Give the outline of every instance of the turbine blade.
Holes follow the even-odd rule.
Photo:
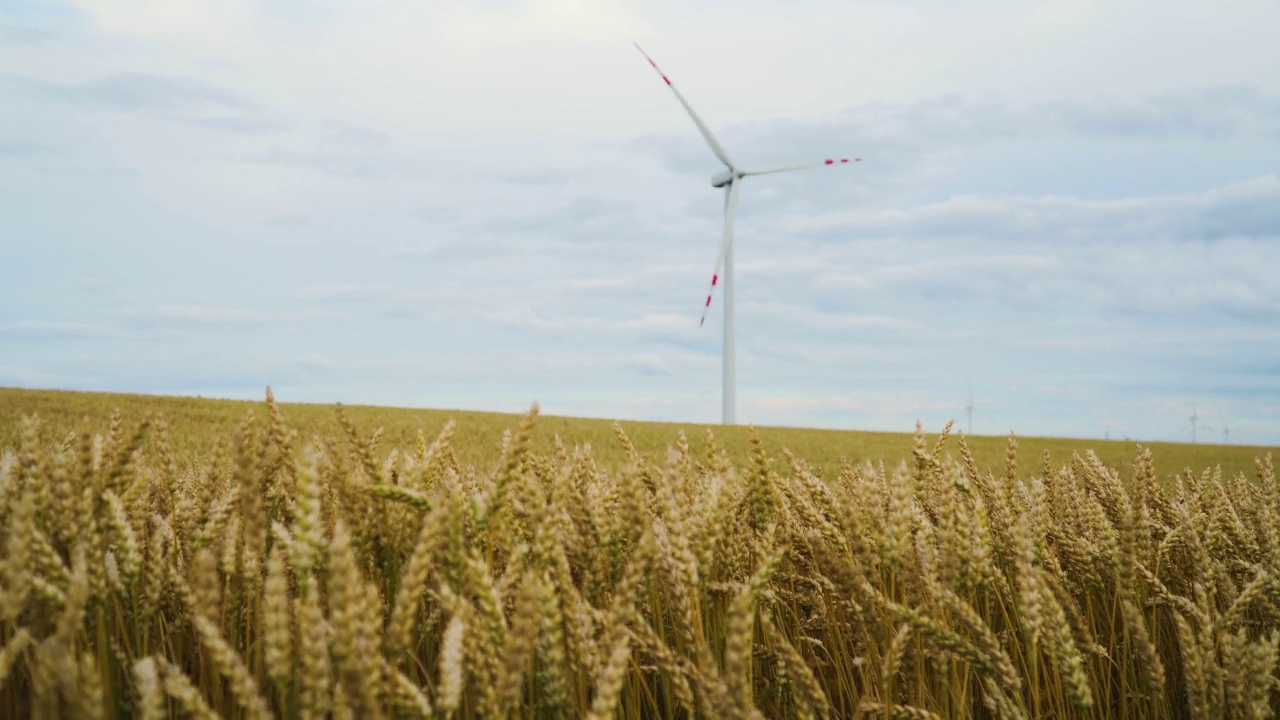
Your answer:
[[[840,165],[854,163],[859,163],[863,160],[860,158],[829,158],[822,161],[771,167],[760,170],[744,171],[743,176],[761,175],[826,166]]]
[[[725,221],[722,239],[709,291],[704,306],[699,325],[703,325],[711,306],[713,293],[718,283],[720,273],[727,253],[732,240],[732,231],[737,208],[739,182],[735,181],[729,184],[726,189]]]
[[[716,157],[730,169],[734,169],[734,165],[721,145],[711,131],[688,103],[683,96],[656,64],[636,42],[636,47],[674,93],[676,97],[693,121]]]

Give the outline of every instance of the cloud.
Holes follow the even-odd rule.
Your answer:
[[[230,54],[236,50],[236,44],[245,42],[255,23],[255,8],[259,3],[255,0],[70,0],[70,4],[75,7],[103,31],[115,35],[164,42],[188,51]]]
[[[884,288],[896,285],[917,286],[930,283],[973,287],[979,279],[1003,278],[1007,281],[1014,281],[1052,270],[1060,263],[1056,257],[1036,254],[981,254],[975,255],[946,257],[902,264],[885,265],[860,272],[846,273],[825,271],[816,273],[813,286],[825,289],[857,288],[861,289]]]
[[[344,317],[338,313],[309,310],[293,312],[267,311],[236,307],[201,305],[161,305],[150,309],[134,309],[117,311],[119,315],[133,320],[147,326],[163,326],[179,328],[217,327],[230,329],[235,328],[253,328],[321,320],[337,320]]]
[[[128,334],[112,327],[89,323],[57,321],[21,321],[8,323],[0,323],[0,336],[13,336],[21,338],[44,339],[93,339],[126,337]]]
[[[495,233],[508,233],[517,231],[523,234],[552,233],[559,237],[598,242],[610,242],[605,233],[626,224],[634,224],[635,203],[620,198],[597,195],[576,196],[555,208],[538,208],[526,213],[510,212],[474,221],[463,226],[467,230],[474,232]]]
[[[1196,136],[1212,139],[1222,139],[1243,133],[1258,132],[1265,134],[1280,129],[1280,95],[1265,93],[1256,86],[1247,84],[1232,84],[1209,87],[1198,87],[1136,99],[1042,104],[1031,109],[1032,115],[1039,116],[1066,131],[1090,136],[1167,139],[1173,136]]]
[[[750,398],[746,404],[750,407],[758,408],[772,415],[781,415],[792,421],[800,420],[817,412],[864,412],[869,408],[869,404],[855,398],[828,397],[824,398],[804,397],[767,396]]]
[[[1280,180],[1273,174],[1213,190],[1200,197],[1186,201],[1194,204],[1198,216],[1186,229],[1187,236],[1213,240],[1228,238],[1257,238],[1280,239]]]
[[[309,286],[303,289],[297,295],[299,299],[325,301],[367,300],[387,298],[393,294],[393,288],[385,284],[330,284]]]
[[[709,280],[709,276],[703,276],[710,271],[694,267],[687,263],[677,263],[670,256],[647,257],[643,263],[629,264],[626,270],[619,268],[605,268],[589,277],[563,279],[558,282],[559,286],[570,292],[580,295],[586,294],[615,296],[623,292],[644,292],[663,291],[675,288],[696,288],[695,282],[700,284]],[[697,299],[694,292],[693,299]]]
[[[1214,240],[1233,237],[1280,237],[1280,180],[1271,174],[1193,195],[1163,196],[1100,200],[1090,200],[1066,195],[1037,197],[960,195],[941,202],[919,205],[904,209],[862,210],[830,213],[819,217],[787,215],[771,223],[774,228],[809,236],[843,231],[861,237],[911,237],[1031,240],[1048,237],[1088,243],[1111,243],[1121,236]]]
[[[225,160],[255,165],[275,166],[326,174],[342,178],[369,181],[385,180],[393,177],[426,179],[439,169],[437,164],[415,149],[397,146],[390,134],[377,128],[330,119],[326,119],[304,133],[299,130],[292,137],[282,136],[276,146],[247,152],[224,153],[220,157]]]
[[[656,354],[646,354],[634,357],[629,364],[631,368],[646,376],[661,377],[672,376],[674,372],[665,356]]]
[[[822,312],[805,306],[778,302],[767,303],[747,302],[735,306],[744,314],[771,321],[784,321],[788,326],[824,330],[854,330],[887,331],[902,333],[927,333],[933,331],[923,322],[898,317]]]
[[[392,144],[391,136],[384,131],[369,127],[332,120],[328,120],[323,125],[325,131],[320,140],[323,145],[362,149],[385,149]]]
[[[295,150],[283,148],[274,148],[266,151],[224,157],[249,164],[268,165],[317,171],[344,178],[367,180],[379,180],[387,178],[397,168],[406,169],[404,162],[388,162],[385,158],[371,157],[364,154],[341,151]]]
[[[28,159],[50,154],[54,151],[46,145],[34,142],[8,140],[10,141],[0,141],[0,157],[6,157],[18,159]]]
[[[0,91],[19,92],[85,109],[147,115],[170,121],[229,131],[256,132],[280,130],[287,126],[279,118],[248,97],[215,84],[192,78],[137,72],[120,72],[79,82],[65,83],[46,80],[26,75],[0,74]]]
[[[558,336],[610,335],[638,333],[648,337],[662,337],[676,339],[685,339],[697,337],[698,328],[692,317],[672,314],[648,313],[641,316],[624,319],[563,315],[551,317],[526,308],[481,311],[480,318],[486,322],[523,331]]]
[[[578,177],[577,173],[566,171],[537,171],[513,174],[506,177],[505,182],[520,186],[559,186],[564,185]]]
[[[641,377],[656,376],[685,372],[691,367],[707,369],[718,365],[718,361],[703,355],[674,349],[641,353],[613,350],[562,350],[526,347],[499,354],[451,350],[420,353],[353,354],[348,351],[300,354],[294,361],[299,367],[330,372],[341,377],[372,374],[402,378],[435,375],[475,377],[492,377],[495,373],[504,375],[518,383],[521,377],[563,377],[565,373],[576,373],[579,378],[607,376],[620,371]]]
[[[44,28],[20,25],[0,24],[0,46],[9,45],[26,45],[30,46],[43,45],[51,42],[57,38],[57,34],[50,30]]]
[[[59,389],[74,388],[92,388],[102,382],[102,378],[92,375],[79,375],[53,372],[43,369],[6,365],[0,365],[0,386]]]

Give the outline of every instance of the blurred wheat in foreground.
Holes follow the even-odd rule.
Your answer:
[[[268,423],[250,413],[235,434],[194,465],[174,459],[162,420],[113,418],[107,437],[44,438],[35,418],[0,465],[0,710],[12,717],[517,717],[1262,718],[1276,708],[1280,629],[1280,495],[1270,457],[1259,460],[1255,479],[1206,471],[1159,479],[1145,449],[1122,474],[1090,455],[1021,469],[1012,437],[1003,476],[980,472],[961,436],[949,447],[948,427],[931,446],[919,430],[911,461],[895,467],[846,465],[837,477],[820,478],[797,457],[769,458],[760,443],[747,467],[733,467],[708,435],[708,453],[696,458],[681,435],[664,458],[644,458],[618,430],[628,462],[599,468],[587,448],[561,444],[546,458],[529,451],[537,409],[504,442],[490,472],[458,463],[447,424],[435,439],[386,452],[341,416],[344,438],[297,438],[267,394]]]

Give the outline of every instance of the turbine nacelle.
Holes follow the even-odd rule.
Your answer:
[[[712,176],[711,181],[712,186],[716,188],[722,188],[743,175],[742,173],[731,169],[726,169]]]

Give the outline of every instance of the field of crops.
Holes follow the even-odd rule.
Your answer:
[[[0,708],[14,717],[613,717],[1176,718],[1270,717],[1280,698],[1280,491],[1269,455],[1262,449],[992,438],[801,431],[701,428],[546,418],[292,405],[1,390],[0,409]]]
[[[0,388],[0,448],[14,448],[19,441],[22,416],[38,415],[47,434],[60,437],[72,432],[106,433],[114,410],[134,420],[154,411],[166,420],[171,450],[184,463],[206,455],[218,440],[229,441],[247,412],[254,411],[261,422],[268,418],[261,402]],[[380,429],[383,448],[413,447],[420,431],[432,438],[448,421],[455,421],[454,452],[461,462],[489,472],[497,461],[504,432],[519,425],[520,416],[466,411],[349,406],[343,410],[359,428]],[[912,427],[896,433],[778,428],[760,428],[755,431],[769,453],[777,455],[786,449],[801,457],[823,477],[835,477],[843,460],[883,462],[890,466],[912,457]],[[700,453],[707,428],[714,430],[717,444],[735,464],[745,464],[752,455],[750,428],[626,421],[621,426],[640,453],[661,459],[680,431],[685,433],[692,447]],[[1163,478],[1190,468],[1221,467],[1225,477],[1254,473],[1255,459],[1273,449],[1256,447],[1142,442],[1153,452],[1156,474]],[[541,416],[530,449],[541,454],[553,451],[556,435],[571,445],[589,445],[594,459],[611,468],[628,459],[616,440],[613,421]],[[1137,446],[1135,442],[1018,437],[1023,462],[1039,461],[1046,450],[1059,462],[1069,460],[1073,452],[1093,451],[1108,467],[1130,468]],[[304,442],[342,432],[332,405],[281,402],[280,407]],[[979,469],[1003,472],[1007,436],[983,436],[966,438]]]

